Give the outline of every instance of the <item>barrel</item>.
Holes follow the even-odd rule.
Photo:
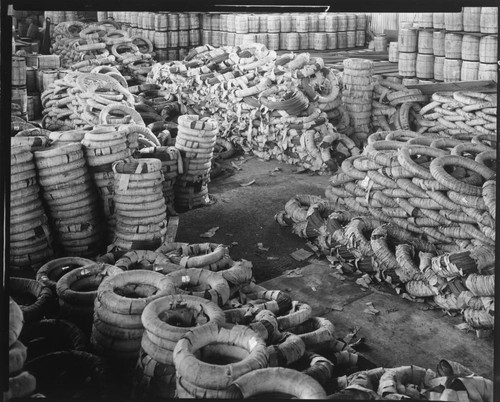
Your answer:
[[[177,48],[169,48],[168,51],[168,60],[171,61],[178,60],[179,58],[179,53]]]
[[[407,85],[411,85],[418,84],[420,82],[418,78],[403,78],[401,84],[407,86]]]
[[[434,74],[434,54],[422,54],[418,53],[416,59],[416,77],[426,79],[433,78]]]
[[[356,29],[356,15],[354,14],[348,13],[347,15],[346,13],[347,25],[346,30],[349,31],[357,30]]]
[[[345,31],[341,31],[337,32],[337,46],[339,49],[343,49],[347,48],[347,32]]]
[[[107,20],[108,18],[108,12],[104,11],[105,12],[99,11],[97,13],[97,20],[98,22]]]
[[[497,35],[489,35],[481,37],[479,44],[479,61],[482,63],[496,63],[497,61],[498,48],[497,41]]]
[[[324,13],[320,13],[319,15],[318,13],[318,31],[321,32],[325,32],[325,15]]]
[[[229,31],[228,24],[228,19],[229,13],[221,13],[220,16],[220,30],[228,32]]]
[[[420,30],[418,33],[418,53],[425,54],[433,54],[433,31],[427,30]]]
[[[155,34],[153,43],[155,48],[165,49],[169,47],[169,35],[168,31],[156,31]]]
[[[47,90],[52,83],[58,79],[58,70],[42,70],[42,76],[43,90]]]
[[[279,15],[277,14],[269,14],[267,17],[267,32],[270,33],[279,33],[280,31],[280,26],[281,20]]]
[[[193,12],[192,13],[188,13],[189,29],[191,29],[191,30],[200,28],[200,24],[199,13]]]
[[[337,33],[335,32],[328,32],[326,33],[327,37],[327,48],[328,50],[332,50],[337,49]]]
[[[445,32],[443,31],[434,31],[433,34],[433,54],[436,56],[445,56]]]
[[[37,69],[33,67],[27,67],[26,70],[26,82],[27,92],[35,92],[37,91],[36,80],[36,73]]]
[[[27,96],[27,115],[28,121],[33,121],[41,117],[42,108],[41,103],[40,94],[38,93],[28,93]]]
[[[362,13],[358,13],[357,15],[356,13],[356,30],[361,30],[365,31],[366,29],[367,18],[366,14]]]
[[[211,29],[211,18],[212,18],[211,14],[207,13],[203,13],[205,14],[202,14],[202,22],[201,20],[202,29],[205,31],[210,31]]]
[[[297,24],[297,17],[299,13],[291,13],[287,14],[289,15],[291,22],[291,31],[296,32]]]
[[[462,40],[462,46],[461,50],[462,60],[471,61],[479,61],[480,38],[474,35],[463,35]]]
[[[443,68],[444,70],[444,63],[445,57],[439,56],[435,56],[434,59],[434,79],[438,81],[444,81]]]
[[[445,25],[445,29],[448,31],[462,31],[463,29],[463,22],[462,13],[460,12],[458,13],[445,13],[444,19]]]
[[[491,80],[495,82],[498,82],[497,77],[498,73],[497,68],[498,70],[498,67],[496,63],[487,64],[489,63],[480,63],[479,65],[478,76],[478,80]]]
[[[333,13],[327,13],[325,17],[325,32],[337,32],[338,30],[338,15]]]
[[[463,7],[462,14],[463,12],[463,30],[466,32],[480,32],[481,7]]]
[[[179,30],[178,33],[178,46],[182,48],[184,47],[188,47],[189,45],[189,31],[187,30]]]
[[[179,15],[176,13],[169,13],[168,15],[167,13],[168,19],[168,29],[174,31],[178,30],[179,28]],[[178,54],[178,52],[175,53]]]
[[[287,33],[280,33],[279,39],[279,43],[280,49],[286,49],[287,43]]]
[[[462,44],[462,35],[453,33],[445,33],[445,57],[449,59],[461,59],[462,53],[461,54]]]
[[[388,61],[391,62],[395,63],[398,62],[399,58],[398,42],[391,42],[389,43],[388,56]]]
[[[281,33],[287,33],[292,32],[291,21],[290,14],[286,13],[287,14],[282,14],[280,17],[279,24],[279,28]]]
[[[40,70],[47,69],[56,69],[60,67],[60,59],[59,55],[38,55],[38,67]]]
[[[361,47],[365,46],[366,42],[366,35],[365,30],[356,30],[356,35],[355,46],[357,47]]]
[[[227,16],[227,31],[230,32],[235,33],[236,31],[236,27],[235,23],[236,15],[233,13],[229,13]]]
[[[288,33],[283,33],[286,37],[286,50],[294,51],[295,50],[299,50],[300,48],[300,40],[299,33],[297,32],[290,32]]]
[[[249,33],[248,20],[248,15],[246,14],[237,14],[235,17],[235,32],[239,34]]]
[[[347,29],[347,15],[345,14],[338,14],[337,19],[337,27],[338,31],[346,31]]]
[[[314,40],[313,49],[316,50],[326,50],[327,48],[327,36],[325,32],[315,32],[313,36]],[[355,41],[355,36],[354,34],[353,46],[351,47],[354,47]],[[352,32],[355,33],[355,31]]]
[[[480,22],[480,33],[498,33],[498,7],[481,7]]]
[[[200,30],[198,29],[193,29],[189,30],[189,46],[199,46],[201,41],[200,34]]]
[[[268,33],[267,37],[268,41],[268,49],[271,50],[279,50],[279,40],[280,34],[278,33]]]
[[[220,31],[216,30],[212,30],[211,40],[212,40],[211,44],[215,47],[220,47],[221,45],[221,36]],[[241,34],[244,35],[246,34]],[[243,43],[242,41],[241,43]]]
[[[11,86],[11,99],[12,103],[18,104],[20,106],[21,112],[21,117],[26,117],[27,113],[27,93],[26,86]]]
[[[13,55],[12,58],[11,82],[11,85],[16,86],[26,86],[26,61],[24,57],[16,56]]]
[[[266,14],[260,14],[259,17],[259,32],[263,33],[267,33],[268,31],[268,15]]]
[[[227,46],[227,36],[228,32],[226,31],[219,31],[220,33],[220,40],[221,46]]]
[[[308,16],[308,31],[311,32],[317,32],[319,28],[317,27],[319,26],[318,15],[317,13],[309,13]]]
[[[433,28],[433,13],[418,13],[416,17],[416,21],[419,28]]]
[[[462,60],[458,59],[451,59],[445,58],[444,63],[443,70],[443,74],[444,82],[455,82],[460,81],[460,76],[461,70]]]
[[[160,62],[168,61],[168,53],[167,49],[160,49],[156,48],[155,50],[156,56],[157,61]]]
[[[232,32],[227,32],[227,36],[226,37],[227,41],[227,45],[230,46],[234,46],[235,44],[235,39],[236,33]]]
[[[248,32],[251,33],[258,33],[259,31],[259,15],[257,14],[249,14],[248,17]]]
[[[398,71],[399,75],[403,77],[414,77],[416,74],[416,58],[417,54],[415,53],[400,52],[399,54]]]
[[[470,81],[477,80],[478,78],[479,62],[475,61],[465,61],[465,59],[462,63],[460,76],[462,81]]]
[[[133,27],[138,27],[142,28],[142,13],[131,13],[130,25]],[[139,26],[138,20],[138,16],[140,15],[141,17],[141,22]]]
[[[33,67],[37,68],[38,66],[38,55],[36,54],[27,54],[25,57],[25,61],[26,67]]]
[[[178,16],[178,30],[188,30],[189,28],[189,17],[187,13],[179,13]]]
[[[417,51],[418,31],[414,29],[403,28],[399,30],[398,41],[398,47],[400,52],[414,53]]]
[[[212,43],[211,36],[212,31],[210,30],[208,30],[202,29],[202,44],[205,45],[210,44]]]
[[[444,13],[433,13],[433,28],[436,29],[445,29]]]
[[[385,34],[378,34],[380,35],[376,35],[374,39],[374,50],[377,52],[386,52],[387,50],[387,38]]]
[[[155,31],[160,31],[162,32],[167,31],[168,27],[168,18],[166,14],[156,14],[155,17]]]
[[[168,41],[169,47],[179,47],[179,31],[168,31]]]
[[[296,22],[296,31],[300,33],[304,33],[309,32],[309,22],[308,15],[304,13],[301,13],[297,15]]]
[[[220,13],[215,13],[212,15],[211,22],[211,29],[220,31]]]
[[[268,47],[268,34],[266,33],[259,33],[257,34],[256,35],[256,39],[257,43],[259,43],[267,47]]]
[[[309,33],[299,33],[299,46],[301,50],[305,50],[309,48]]]
[[[351,48],[355,47],[356,43],[356,31],[346,31],[346,35],[347,41],[346,39],[347,44],[347,48]]]

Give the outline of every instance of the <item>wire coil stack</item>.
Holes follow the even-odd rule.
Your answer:
[[[342,100],[350,116],[351,125],[354,131],[353,136],[359,144],[364,143],[368,135],[371,131],[371,114],[372,106],[373,84],[372,80],[373,70],[373,62],[369,60],[357,59],[347,59],[343,61],[344,71],[342,78],[343,83]]]
[[[75,256],[93,258],[102,251],[102,229],[101,218],[97,204],[97,195],[91,178],[89,174],[81,143],[76,143],[55,147],[50,147],[34,152],[38,175],[38,181],[43,191],[42,195],[48,206],[48,210],[57,246],[63,256]]]
[[[48,219],[41,201],[40,190],[37,179],[33,154],[27,145],[11,146],[10,220],[10,269],[38,269],[53,256],[52,241],[53,241],[48,224]]]
[[[211,118],[201,118],[196,115],[181,115],[178,119],[178,132],[176,138],[175,148],[179,150],[182,157],[183,165],[183,173],[179,175],[175,184],[175,206],[181,209],[190,209],[205,205],[210,201],[208,194],[208,184],[210,177],[211,162],[218,132],[218,125],[217,121]]]
[[[164,239],[167,226],[167,219],[165,199],[163,195],[162,187],[164,182],[161,161],[153,158],[132,159],[125,161],[114,162],[112,168],[114,175],[114,200],[116,215],[116,223],[115,238],[111,246],[124,250],[140,249],[149,250],[158,248]]]

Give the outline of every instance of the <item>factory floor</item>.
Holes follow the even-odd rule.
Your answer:
[[[248,156],[238,156],[222,161],[224,170],[221,175],[213,179],[209,186],[209,192],[217,201],[212,205],[180,213],[176,241],[192,243],[211,242],[229,245],[232,259],[245,259],[252,262],[256,282],[267,288],[286,291],[296,300],[309,304],[313,310],[313,315],[327,318],[334,324],[337,338],[352,338],[351,342],[361,341],[358,345],[358,351],[377,366],[390,367],[414,365],[435,370],[440,359],[459,361],[479,375],[493,379],[493,337],[478,338],[474,332],[465,332],[455,327],[462,322],[461,316],[451,316],[424,303],[417,303],[404,299],[392,290],[380,284],[363,288],[355,283],[357,276],[341,275],[324,260],[319,259],[314,255],[300,262],[289,255],[300,248],[310,252],[305,240],[291,233],[290,228],[282,227],[274,221],[274,215],[284,208],[285,203],[296,194],[308,194],[324,196],[324,190],[328,184],[329,175],[313,175],[306,172],[298,172],[297,167],[274,161],[264,161]],[[214,235],[208,238],[199,236],[212,228],[217,228]],[[251,185],[241,186],[253,181]]]

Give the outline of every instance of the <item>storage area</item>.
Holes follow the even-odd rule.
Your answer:
[[[460,12],[390,13],[338,12],[333,5],[327,12],[279,12],[270,7],[269,12],[73,11],[12,10],[10,137],[3,148],[10,149],[10,175],[6,175],[6,289],[8,296],[8,377],[3,399],[29,398],[144,401],[178,399],[327,399],[342,400],[395,399],[493,402],[498,376],[494,371],[498,29],[498,7],[463,7]]]

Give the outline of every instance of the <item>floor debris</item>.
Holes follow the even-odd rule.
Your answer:
[[[303,261],[307,259],[313,255],[313,253],[308,251],[304,249],[298,249],[290,254],[291,257],[298,261]]]
[[[214,228],[210,228],[207,232],[200,234],[200,237],[205,238],[210,238],[214,236],[215,234],[219,229],[219,227],[212,227]]]

